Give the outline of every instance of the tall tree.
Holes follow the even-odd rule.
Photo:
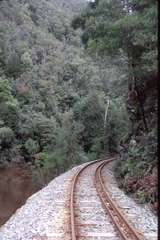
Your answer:
[[[126,55],[128,62],[129,75],[128,80],[128,84],[129,92],[128,96],[130,103],[133,102],[130,97],[134,95],[134,100],[138,106],[136,117],[141,117],[146,132],[148,129],[144,108],[145,96],[145,88],[148,83],[145,78],[152,82],[156,77],[156,63],[157,49],[156,45],[157,27],[157,10],[155,1],[151,1],[147,2],[144,0],[139,1],[135,0],[113,0],[111,1],[99,0],[94,9],[90,8],[79,18],[73,20],[73,27],[78,27],[82,26],[84,30],[82,37],[82,40],[90,52],[97,52],[100,56],[108,55],[115,56]]]

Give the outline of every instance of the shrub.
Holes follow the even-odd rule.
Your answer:
[[[18,118],[17,113],[18,115],[18,101],[14,97],[12,94],[12,90],[11,85],[7,79],[0,77],[0,107],[1,117],[5,124],[7,124],[10,128],[15,127]]]
[[[81,27],[84,28],[85,24],[85,20],[83,16],[79,16],[81,17],[75,17],[72,22],[72,26],[75,30],[76,29]]]
[[[38,153],[40,149],[38,142],[30,138],[25,142],[24,146],[27,152],[32,155]]]
[[[11,146],[12,142],[14,138],[14,132],[8,127],[1,127],[0,130],[0,146],[5,147]]]

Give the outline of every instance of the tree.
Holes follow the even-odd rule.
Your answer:
[[[14,136],[14,132],[12,131],[13,130],[7,127],[0,127],[0,148],[6,148],[11,146],[13,142]]]
[[[157,50],[156,45],[157,23],[157,11],[155,2],[151,0],[148,4],[145,0],[139,1],[134,0],[126,1],[120,1],[116,0],[112,1],[108,1],[100,0],[94,9],[89,9],[83,16],[83,27],[85,24],[84,32],[82,36],[82,41],[91,52],[94,51],[103,56],[107,54],[118,57],[122,54],[126,55],[128,59],[129,80],[128,81],[129,95],[132,90],[136,92],[138,104],[137,105],[144,125],[144,129],[148,131],[147,121],[146,120],[144,107],[145,99],[145,91],[147,83],[146,76],[150,74],[150,82],[156,77],[156,62]],[[82,22],[79,20],[79,26]]]
[[[15,129],[16,124],[18,120],[18,103],[17,99],[13,96],[12,91],[11,85],[10,84],[8,80],[4,77],[0,77],[0,104],[1,118],[5,123],[5,124],[14,129]]]
[[[24,145],[27,152],[32,155],[38,153],[40,149],[38,142],[30,138],[25,142],[25,145]]]
[[[81,143],[83,146],[86,152],[90,151],[94,141],[94,138],[97,138],[103,135],[104,115],[105,107],[104,98],[104,94],[98,95],[98,92],[90,92],[86,97],[81,99],[74,107],[74,111],[75,119],[81,119],[81,121],[84,127],[84,129],[81,136]]]

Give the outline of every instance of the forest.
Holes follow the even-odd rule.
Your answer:
[[[114,154],[119,157],[115,171],[120,187],[133,196],[141,203],[148,202],[152,204],[153,208],[157,209],[157,28],[157,2],[153,0],[98,0],[86,2],[85,0],[0,0],[0,168],[6,168],[14,163],[26,165],[30,167],[33,173],[34,181],[43,186],[56,176],[75,165],[96,159],[107,154]]]

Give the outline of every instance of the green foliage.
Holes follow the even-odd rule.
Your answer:
[[[84,145],[85,151],[89,151],[92,146],[93,143],[95,138],[97,139],[99,137],[103,135],[104,114],[105,108],[105,104],[103,92],[101,95],[98,95],[98,92],[91,92],[87,97],[82,99],[76,104],[74,108],[74,112],[76,119],[80,118],[82,123],[84,127],[84,129],[81,135],[81,140]]]
[[[40,148],[38,142],[30,138],[25,142],[24,146],[27,152],[32,155],[37,153],[38,151],[39,153]]]
[[[119,97],[112,100],[110,100],[110,105],[108,111],[108,117],[105,132],[106,132],[105,139],[106,137],[105,144],[107,145],[106,147],[112,152],[113,152],[117,151],[118,145],[120,142],[121,141],[125,141],[130,132],[131,127],[130,125],[130,121],[128,117],[128,114],[126,110],[123,98]]]
[[[43,114],[39,113],[29,113],[29,109],[28,108],[28,112],[21,112],[20,116],[18,134],[21,136],[27,138],[29,137],[39,142],[41,148],[43,148],[48,145],[52,143],[54,143],[56,128],[56,123],[54,118],[50,118],[50,119],[44,116]]]
[[[13,127],[14,128],[16,124],[18,115],[18,101],[14,97],[11,90],[12,90],[11,86],[8,80],[4,78],[0,78],[0,106],[1,118],[9,127]]]
[[[4,78],[0,77],[0,102],[3,103],[1,102],[5,103],[10,102],[14,104],[15,100],[13,96],[11,91],[12,89],[10,84],[8,80],[6,79],[2,79]]]
[[[0,146],[3,147],[7,147],[11,146],[12,143],[14,138],[14,134],[12,130],[13,129],[11,129],[8,127],[1,127],[0,130]]]
[[[2,116],[3,121],[10,127],[14,129],[15,129],[17,124],[18,118],[18,112],[17,105],[11,103],[7,103],[5,104],[0,106],[0,109]]]
[[[0,127],[4,126],[4,121],[0,120]]]
[[[96,136],[93,140],[93,142],[90,150],[88,154],[89,159],[93,160],[98,158],[103,151],[104,149],[103,150],[104,141],[103,136],[98,137],[100,138],[97,137],[96,139]]]
[[[121,141],[125,142],[130,132],[130,124],[125,106],[127,90],[128,75],[134,75],[141,80],[141,74],[145,82],[145,76],[156,70],[156,10],[154,1],[147,3],[143,0],[139,1],[135,0],[125,1],[114,0],[110,1],[100,0],[90,4],[79,16],[80,9],[85,1],[70,0],[68,5],[65,1],[56,0],[52,1],[32,1],[9,0],[0,2],[0,114],[0,161],[3,162],[14,159],[23,159],[34,163],[36,173],[47,183],[46,176],[54,176],[76,164],[98,158],[101,153],[116,152]],[[122,176],[135,174],[134,170],[144,172],[149,165],[149,159],[155,159],[155,134],[151,132],[146,143],[143,148],[138,146],[134,149],[129,149],[129,156],[123,167]],[[105,123],[105,113],[108,98],[110,103]],[[135,68],[128,71],[129,59]],[[88,51],[93,57],[88,56]],[[115,56],[114,60],[109,58]],[[82,46],[81,39],[85,47]],[[143,161],[139,162],[140,157]],[[154,120],[151,125],[154,125]]]
[[[145,203],[147,199],[146,198],[145,192],[142,190],[137,191],[137,195],[136,193],[138,200],[139,198],[139,202],[142,204],[144,204]]]
[[[116,152],[120,143],[121,155],[121,159],[117,166],[117,174],[123,183],[124,188],[128,191],[136,192],[134,183],[130,183],[130,179],[134,178],[144,177],[145,173],[151,171],[156,165],[156,139],[155,135],[156,129],[155,117],[156,107],[156,86],[157,58],[157,4],[155,1],[135,0],[124,1],[114,0],[110,1],[100,0],[93,4],[89,4],[88,8],[83,13],[73,20],[73,26],[77,28],[81,27],[83,30],[81,38],[83,43],[90,54],[95,58],[101,57],[101,66],[107,60],[109,61],[108,57],[109,55],[118,66],[124,71],[124,64],[127,67],[125,71],[124,77],[122,77],[122,71],[119,72],[119,80],[114,82],[115,74],[104,73],[104,68],[101,68],[101,77],[105,85],[105,89],[109,88],[110,104],[104,134],[104,148],[111,152]],[[137,194],[141,202],[147,201],[152,198],[143,188]],[[136,140],[136,145],[131,147],[130,143],[131,137]],[[137,98],[130,95],[136,93]],[[123,86],[128,84],[128,89]],[[96,144],[93,148],[97,148],[98,144]],[[128,97],[126,100],[127,90],[128,92]],[[96,156],[95,151],[92,156]],[[120,87],[123,91],[119,92]],[[130,185],[134,185],[133,189]],[[127,104],[127,111],[126,106],[125,101]],[[154,128],[153,133],[151,130]],[[130,120],[128,114],[130,114]]]
[[[79,144],[79,140],[82,130],[83,132],[83,128],[82,124],[79,123],[74,121],[72,112],[65,112],[63,115],[62,126],[57,132],[57,137],[55,147],[55,156],[57,157],[57,161],[62,161],[62,165],[63,164],[68,167],[72,164],[77,163],[81,161],[80,156],[83,151],[80,146]]]
[[[42,154],[42,157],[40,162],[42,166],[42,170],[43,174],[48,173],[51,169],[55,169],[59,172],[63,171],[76,163],[82,162],[87,160],[83,151],[83,150],[79,144],[79,140],[82,129],[82,125],[78,123],[73,120],[73,113],[71,112],[65,112],[66,113],[63,113],[62,123],[61,121],[62,126],[57,128],[56,135],[56,137],[54,145],[50,144]]]
[[[91,52],[96,52],[103,56],[107,54],[113,56],[117,56],[124,52],[132,63],[135,65],[134,68],[136,75],[140,76],[144,76],[146,72],[151,73],[156,70],[156,61],[157,51],[156,47],[157,37],[157,9],[156,4],[153,0],[148,3],[144,1],[140,1],[138,2],[134,0],[130,1],[120,1],[116,0],[112,1],[108,1],[100,0],[95,9],[88,9],[84,15],[76,18],[78,22],[77,27],[83,27],[84,31],[82,37],[83,42]],[[84,26],[84,21],[85,23],[85,29]]]
[[[153,137],[155,129],[154,130],[154,131],[149,133],[140,143],[132,142],[130,144],[128,152],[128,155],[123,155],[119,161],[116,167],[116,174],[118,178],[121,187],[123,187],[126,192],[134,194],[135,198],[141,203],[149,202],[153,204],[157,202],[157,178],[156,171],[157,167],[156,152],[156,146],[155,141]]]
[[[74,29],[78,29],[76,28],[82,27],[83,30],[85,26],[85,18],[84,20],[83,16],[79,16],[81,17],[75,17],[72,21],[72,26]]]
[[[57,161],[56,154],[52,152],[45,152],[42,154],[41,163],[43,166],[43,170],[44,172],[49,170],[51,168],[56,168],[60,167],[61,163],[60,165],[60,162],[58,166],[56,159]]]
[[[136,143],[136,141],[133,145],[131,141],[128,151],[127,160],[125,157],[119,161],[117,170],[117,174],[121,176],[122,178],[131,177],[136,177],[139,179],[147,174],[151,173],[152,169],[156,166],[156,155],[157,147],[155,139],[156,137],[155,133],[155,129],[149,133],[148,134],[143,140],[141,143]]]

